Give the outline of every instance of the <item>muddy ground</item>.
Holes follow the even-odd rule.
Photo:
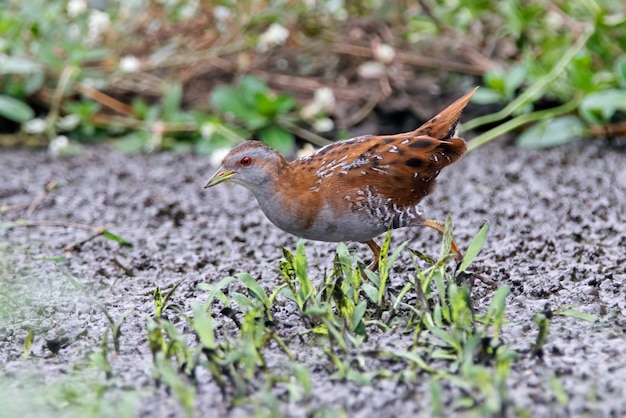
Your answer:
[[[185,311],[208,296],[196,288],[198,283],[215,281],[238,272],[249,272],[270,290],[280,282],[276,270],[283,246],[294,249],[298,240],[269,224],[246,189],[227,185],[204,191],[204,183],[214,169],[206,156],[168,154],[125,156],[103,146],[87,148],[81,156],[53,159],[45,151],[7,150],[0,151],[0,307],[0,416],[37,417],[52,409],[61,417],[64,410],[51,386],[66,392],[75,390],[86,403],[92,398],[70,384],[75,375],[78,382],[105,382],[104,374],[88,364],[87,357],[98,349],[109,325],[97,302],[115,318],[130,309],[123,326],[119,353],[111,358],[114,377],[107,395],[115,402],[125,402],[119,393],[133,393],[137,407],[128,407],[135,416],[179,416],[183,413],[173,396],[156,387],[151,376],[152,359],[146,339],[146,318],[154,314],[152,293],[157,285],[165,291],[184,278],[172,301]],[[618,417],[626,415],[626,153],[623,144],[600,140],[591,142],[580,141],[554,150],[527,151],[497,141],[476,151],[442,173],[437,190],[423,203],[427,215],[442,219],[451,214],[458,244],[466,247],[486,219],[492,224],[488,240],[476,263],[483,275],[512,289],[507,306],[506,344],[521,352],[508,380],[510,402],[506,416],[525,408],[535,416]],[[282,407],[282,413],[299,417],[317,410],[338,411],[342,405],[350,416],[429,416],[429,387],[400,385],[380,378],[372,387],[330,380],[324,367],[313,367],[313,396],[310,403]],[[9,222],[26,217],[31,205],[29,220],[105,226],[134,245],[128,248],[101,237],[89,241],[68,253],[63,247],[91,236],[91,231],[59,226],[10,226]],[[567,316],[553,316],[542,360],[529,353],[538,331],[532,316],[549,308],[554,310],[568,308],[599,316],[595,323]],[[199,376],[196,410],[199,416],[217,416],[227,411],[218,389],[208,376]],[[336,244],[306,242],[312,277],[319,281],[331,264]],[[427,231],[395,230],[392,245],[411,238],[410,246],[437,256],[441,239]],[[299,360],[309,365],[328,361],[320,355],[320,346],[302,344],[295,338],[289,341]],[[373,336],[365,347],[401,346],[411,339],[399,331]],[[486,308],[494,289],[477,281],[472,294],[478,310]],[[410,272],[410,254],[401,255],[391,287],[399,288]],[[277,324],[292,324],[295,307],[285,303],[275,314]],[[28,360],[22,358],[28,330],[35,332]],[[245,405],[230,411],[233,416],[244,416],[251,411]],[[351,247],[366,259],[370,256],[363,245]],[[561,384],[566,398],[552,385],[555,378]],[[84,288],[80,291],[66,276],[73,276]],[[42,196],[51,181],[59,186]]]

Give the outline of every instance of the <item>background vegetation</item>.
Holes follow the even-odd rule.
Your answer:
[[[517,143],[524,146],[552,146],[576,138],[623,134],[626,105],[626,26],[624,4],[610,0],[560,1],[401,1],[286,1],[206,2],[195,0],[130,1],[44,0],[5,0],[0,20],[0,112],[3,145],[20,144],[50,145],[52,152],[74,152],[77,144],[112,139],[124,151],[188,150],[208,153],[254,136],[284,151],[292,150],[295,137],[319,145],[347,135],[349,130],[379,114],[405,111],[424,119],[433,114],[433,96],[455,94],[474,85],[482,85],[473,102],[486,105],[477,112],[486,115],[467,124],[465,128],[492,127],[508,122],[478,140],[471,148],[521,126],[525,128]]]

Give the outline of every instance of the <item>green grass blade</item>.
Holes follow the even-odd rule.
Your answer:
[[[445,221],[443,234],[442,239],[442,244],[440,254],[440,260],[446,260],[451,253],[452,244],[453,238],[453,234],[452,221],[450,216],[448,216]]]
[[[313,285],[308,276],[308,265],[303,241],[300,239],[297,245],[296,254],[294,260],[294,265],[299,283],[300,283],[302,296],[305,302],[315,295],[315,289]]]
[[[193,312],[193,318],[192,325],[202,345],[206,348],[213,350],[216,348],[216,343],[214,331],[215,327],[213,319],[200,304],[194,304],[192,308]]]
[[[120,245],[125,246],[132,246],[132,244],[128,241],[121,237],[115,234],[106,229],[102,230],[102,235],[106,238],[113,241],[118,242]]]
[[[377,303],[379,307],[382,306],[383,299],[385,294],[387,281],[389,276],[388,259],[388,255],[391,237],[391,227],[387,232],[380,252],[378,269],[379,269],[380,284],[378,290]]]
[[[263,289],[258,283],[250,274],[246,273],[240,273],[235,276],[247,287],[247,288],[251,295],[256,299],[262,302],[267,312],[269,312],[271,304],[269,299],[267,295]]]
[[[224,294],[223,289],[227,288],[229,284],[236,280],[236,277],[232,276],[228,276],[215,284],[205,283],[198,283],[197,288],[201,290],[209,291],[209,294],[204,304],[204,308],[207,309],[213,304],[213,300],[216,298],[221,302],[227,307],[230,307],[230,303],[226,295]]]
[[[33,330],[29,330],[25,339],[24,345],[23,348],[23,357],[24,359],[28,359],[30,353],[30,349],[32,345],[34,338],[34,332]]]
[[[597,316],[583,312],[579,311],[571,310],[559,310],[555,312],[555,315],[558,315],[572,317],[590,322],[596,322],[600,319]]]
[[[474,238],[468,248],[464,256],[461,264],[458,270],[461,271],[465,271],[471,264],[479,253],[483,246],[487,236],[489,229],[489,222],[486,222],[481,228],[478,233]]]

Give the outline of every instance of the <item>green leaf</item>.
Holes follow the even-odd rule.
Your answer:
[[[439,259],[444,260],[451,252],[453,236],[453,232],[452,221],[450,215],[446,219],[442,236],[442,242]]]
[[[380,373],[379,371],[361,372],[350,367],[347,371],[346,380],[349,381],[354,382],[361,386],[366,385],[371,385],[374,378],[376,378]]]
[[[482,248],[486,239],[489,229],[489,222],[486,222],[481,228],[478,233],[474,238],[468,248],[464,256],[461,264],[458,271],[465,271],[471,264]]]
[[[368,282],[364,282],[361,288],[367,297],[372,303],[377,304],[378,302],[378,289]]]
[[[486,85],[503,96],[505,95],[506,89],[505,75],[503,71],[499,70],[492,70],[484,73],[483,79]]]
[[[258,78],[253,76],[246,76],[241,79],[240,86],[240,90],[242,94],[252,97],[258,94],[268,94],[269,90],[265,82]]]
[[[626,88],[626,56],[621,56],[617,61],[615,65],[615,72],[619,83],[622,88]]]
[[[441,417],[445,416],[443,412],[442,391],[443,393],[442,387],[438,380],[434,379],[430,379],[430,396],[431,402],[432,416],[437,417]]]
[[[30,349],[32,345],[34,338],[34,332],[33,330],[29,330],[25,339],[25,340],[23,348],[23,353],[24,359],[28,358],[30,353]]]
[[[617,110],[626,111],[626,89],[620,90],[616,89],[601,91],[587,95],[583,100],[580,106],[580,110],[581,114],[585,120],[591,123],[600,124],[610,121]]]
[[[361,322],[365,313],[367,306],[367,302],[363,299],[354,309],[352,315],[351,322],[352,320],[352,330],[355,331]]]
[[[573,317],[579,319],[580,319],[591,322],[597,322],[599,318],[597,316],[583,312],[579,311],[569,310],[565,310],[561,311],[558,311],[554,313],[563,316]]]
[[[254,95],[256,105],[256,109],[258,112],[260,114],[267,117],[268,119],[273,120],[277,114],[277,110],[276,103],[273,97],[263,93],[258,94]]]
[[[291,363],[291,366],[295,380],[299,383],[306,398],[310,397],[312,390],[312,383],[311,374],[308,368],[304,365],[296,363]]]
[[[210,101],[218,110],[224,113],[230,113],[239,118],[244,118],[249,112],[244,102],[240,98],[240,93],[231,87],[220,87],[213,90],[210,95]]]
[[[153,294],[153,302],[155,309],[155,317],[159,318],[161,315],[165,303],[163,300],[161,289],[157,286],[154,291]]]
[[[35,114],[31,107],[29,105],[22,101],[6,95],[0,95],[0,116],[13,121],[22,123],[34,118]]]
[[[505,94],[508,99],[514,96],[515,92],[522,84],[526,79],[526,71],[523,66],[518,64],[509,69],[506,74],[504,78],[505,82]]]
[[[478,104],[489,104],[500,103],[504,101],[503,95],[495,90],[488,87],[482,87],[476,91],[472,97],[472,102]]]
[[[238,292],[232,292],[231,295],[232,299],[236,302],[239,307],[246,310],[250,310],[255,309],[255,304],[249,299],[244,295]]]
[[[287,287],[283,287],[280,291],[280,294],[286,298],[297,304],[300,309],[302,309],[302,307],[298,302],[298,300],[291,289]]]
[[[279,94],[275,100],[275,107],[278,114],[286,113],[291,110],[296,106],[296,101],[292,96],[284,94]]]
[[[279,126],[272,124],[262,129],[259,134],[260,139],[271,147],[282,153],[286,153],[292,151],[295,146],[295,140],[293,135]]]
[[[4,75],[7,74],[28,74],[39,73],[43,72],[43,66],[37,62],[28,58],[12,56],[9,55],[2,58],[0,65],[0,74]]]
[[[32,257],[32,260],[37,261],[51,261],[59,263],[63,263],[67,260],[66,259],[65,257]]]
[[[101,353],[92,353],[88,356],[94,366],[106,373],[110,373],[111,369],[110,363],[103,352],[99,352]]]
[[[582,92],[591,92],[598,89],[597,80],[596,76],[597,72],[594,68],[592,57],[588,51],[582,51],[574,57],[568,67],[568,76],[573,87]]]
[[[240,273],[235,276],[240,280],[241,280],[248,289],[252,296],[262,302],[265,307],[268,312],[270,308],[270,302],[268,297],[262,287],[258,283],[250,274],[246,273]]]
[[[557,377],[554,376],[550,378],[549,383],[554,395],[559,403],[562,407],[566,407],[568,404],[568,396],[563,387],[561,383]]]
[[[182,99],[182,86],[180,82],[174,82],[166,93],[163,99],[163,117],[165,121],[172,121],[179,112],[180,110]]]
[[[124,246],[132,246],[132,244],[121,237],[113,233],[106,229],[102,231],[102,235],[106,238],[114,241]]]
[[[203,283],[199,283],[196,287],[200,290],[205,290],[210,292],[209,295],[204,303],[204,308],[207,309],[213,304],[213,300],[216,298],[226,306],[226,307],[230,307],[230,303],[227,297],[222,290],[228,286],[232,282],[237,279],[233,276],[229,276],[224,278],[215,284]]]
[[[194,316],[192,325],[200,341],[204,347],[212,350],[216,348],[216,343],[214,331],[215,329],[215,325],[212,317],[206,312],[202,306],[198,304],[193,304],[193,311]]]
[[[86,288],[78,281],[78,279],[68,272],[60,268],[59,269],[65,278],[78,290],[82,291]]]
[[[148,141],[148,134],[145,132],[134,132],[117,139],[114,144],[118,151],[128,154],[137,154],[143,151],[145,146]]]
[[[497,342],[500,337],[502,327],[504,323],[505,314],[506,300],[510,292],[510,287],[504,286],[497,290],[488,309],[486,325],[489,325],[489,321],[493,323],[493,337]]]
[[[517,140],[517,145],[522,148],[546,148],[564,144],[576,139],[580,139],[585,134],[585,125],[578,117],[571,115],[567,115],[553,119],[541,121],[532,126],[521,134]]]

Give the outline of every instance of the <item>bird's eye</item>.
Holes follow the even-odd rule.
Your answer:
[[[252,160],[251,159],[249,156],[246,156],[242,158],[240,162],[242,166],[248,166],[250,165]]]

